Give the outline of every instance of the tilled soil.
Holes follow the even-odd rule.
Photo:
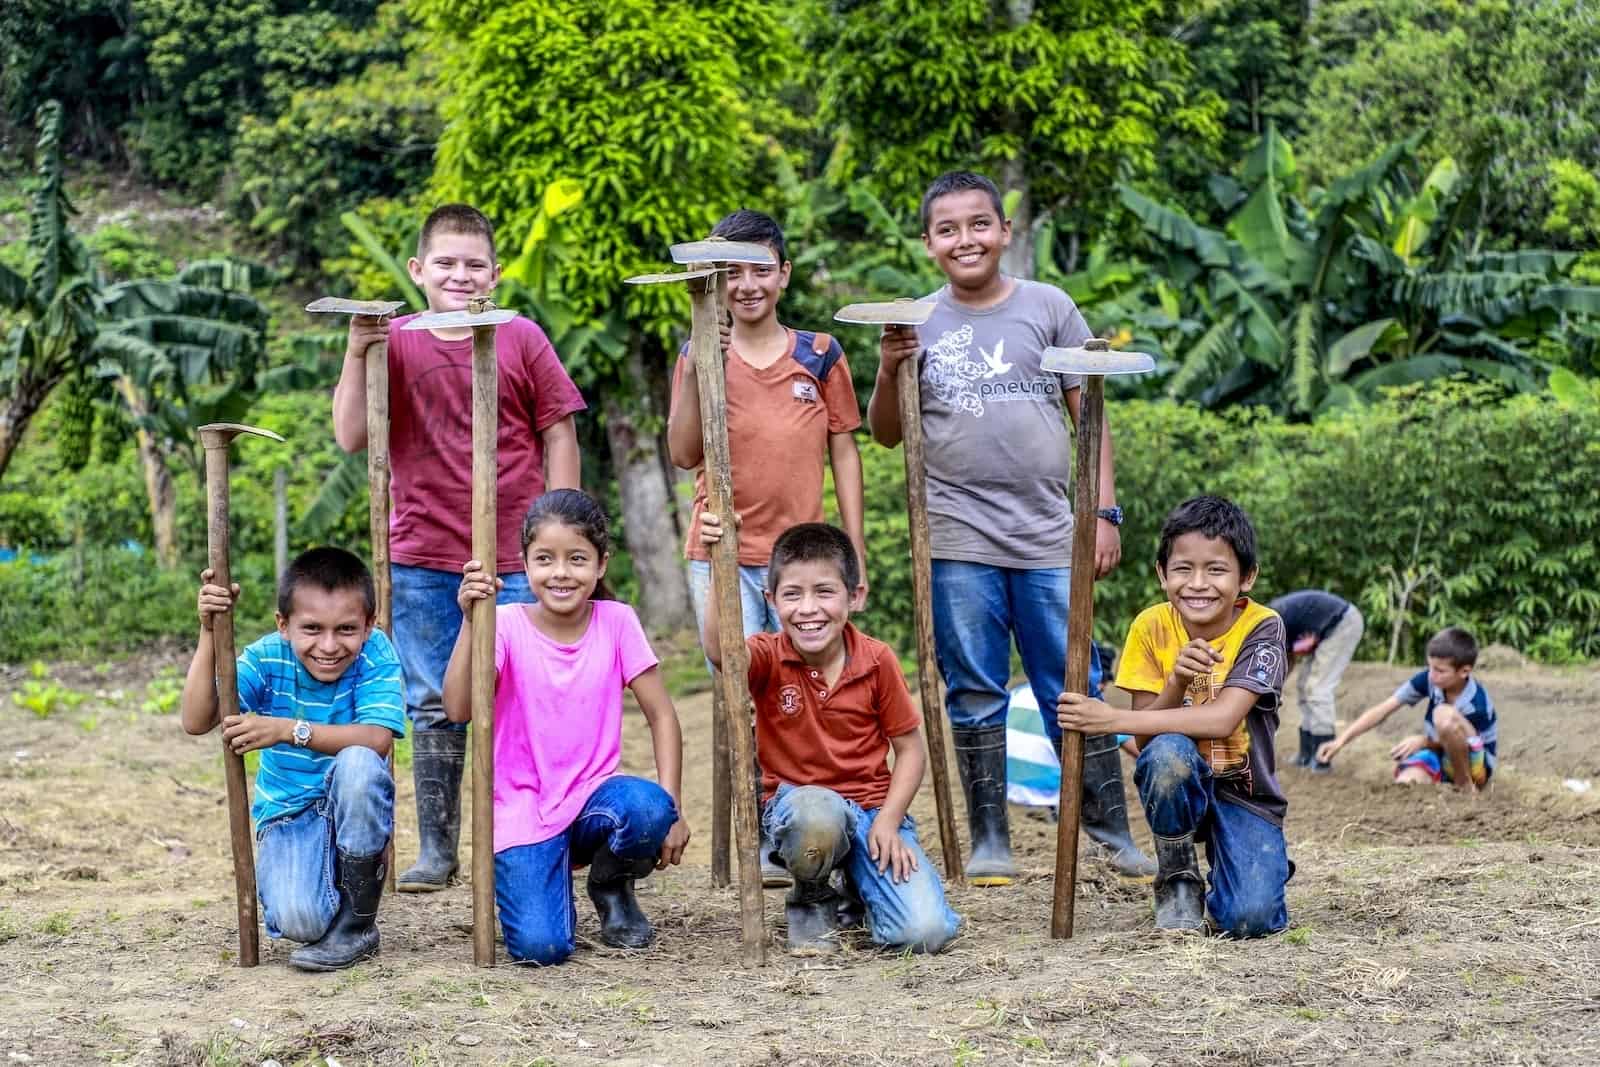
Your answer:
[[[880,953],[859,937],[834,958],[791,958],[782,953],[781,890],[766,893],[770,964],[755,972],[739,966],[737,894],[708,878],[710,703],[704,692],[681,699],[688,770],[684,802],[696,834],[683,866],[647,880],[640,895],[661,936],[650,951],[622,954],[588,943],[562,968],[472,967],[470,886],[430,896],[386,897],[380,916],[384,950],[378,960],[336,975],[301,975],[284,964],[290,946],[263,941],[261,967],[239,969],[218,738],[188,738],[158,700],[184,662],[173,647],[103,665],[57,664],[40,679],[14,668],[0,675],[0,1053],[6,1063],[341,1064],[367,1063],[620,1064],[1317,1064],[1347,1062],[1600,1063],[1600,791],[1577,793],[1563,781],[1600,783],[1600,672],[1500,664],[1479,671],[1502,713],[1501,772],[1486,797],[1388,784],[1387,745],[1418,726],[1407,711],[1345,752],[1331,776],[1288,770],[1291,930],[1256,942],[1163,938],[1151,930],[1148,887],[1119,882],[1085,852],[1072,941],[1047,938],[1055,826],[1035,812],[1012,809],[1023,879],[1008,889],[951,888],[965,931],[943,955],[931,958]],[[1390,693],[1406,669],[1357,663],[1340,696],[1342,719]],[[29,681],[88,696],[41,718],[12,699]],[[627,717],[626,770],[650,774],[648,737],[639,715]],[[398,849],[402,865],[416,853],[409,775],[402,773]],[[930,789],[915,808],[929,853],[939,855]],[[595,919],[578,886],[581,932],[592,938]],[[1290,707],[1279,740],[1292,752],[1298,715]]]

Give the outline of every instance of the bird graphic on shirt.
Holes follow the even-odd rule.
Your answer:
[[[983,376],[986,380],[1005,373],[1012,369],[1013,363],[1004,360],[1003,354],[1004,346],[1004,338],[997,342],[993,354],[980,346],[979,350],[988,369]]]

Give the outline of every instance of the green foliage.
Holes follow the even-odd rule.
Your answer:
[[[1345,409],[1308,424],[1286,424],[1255,408],[1213,413],[1165,402],[1112,402],[1108,414],[1117,443],[1117,483],[1126,521],[1122,529],[1123,564],[1096,587],[1096,637],[1118,644],[1136,613],[1163,596],[1152,571],[1160,525],[1170,508],[1200,491],[1226,494],[1246,508],[1255,523],[1261,550],[1261,577],[1252,595],[1264,600],[1301,587],[1327,588],[1359,603],[1369,623],[1365,655],[1384,655],[1395,623],[1402,625],[1401,659],[1418,659],[1429,635],[1448,624],[1465,625],[1483,642],[1504,642],[1553,661],[1600,657],[1600,488],[1592,474],[1600,454],[1600,408],[1574,411],[1536,394],[1497,403],[1489,387],[1455,382],[1401,389],[1374,406]],[[901,453],[864,446],[871,597],[861,627],[908,655],[915,649]],[[1431,570],[1439,578],[1420,587],[1402,615],[1390,591],[1396,577],[1408,568]]]
[[[1290,146],[1270,127],[1233,174],[1214,176],[1211,188],[1226,221],[1220,230],[1199,225],[1174,204],[1160,204],[1125,185],[1119,188],[1124,205],[1145,229],[1157,277],[1126,270],[1122,283],[1091,291],[1085,314],[1103,329],[1115,327],[1162,359],[1168,395],[1215,407],[1240,402],[1268,404],[1282,412],[1305,413],[1371,396],[1383,387],[1468,371],[1519,390],[1536,388],[1547,363],[1591,350],[1600,316],[1600,290],[1572,285],[1566,275],[1576,256],[1547,250],[1480,253],[1482,234],[1466,225],[1469,181],[1448,158],[1421,173],[1410,141],[1393,144],[1372,164],[1302,198],[1303,181]]]
[[[1380,145],[1428,131],[1425,162],[1449,156],[1484,176],[1481,211],[1502,238],[1521,242],[1535,238],[1550,204],[1548,161],[1567,157],[1592,171],[1600,168],[1600,94],[1587,87],[1600,60],[1600,11],[1585,0],[1326,0],[1318,5],[1309,35],[1315,42],[1301,145],[1312,177],[1324,183],[1364,162]]]
[[[1574,280],[1586,285],[1600,285],[1600,178],[1590,169],[1570,158],[1551,161],[1549,167],[1551,209],[1543,223],[1543,228],[1560,246],[1584,250],[1572,273]]]
[[[1154,175],[1163,156],[1176,151],[1207,160],[1221,139],[1224,104],[1213,92],[1194,86],[1186,47],[1165,31],[1183,5],[1165,0],[1038,0],[1030,4],[999,5],[983,0],[931,4],[916,0],[880,0],[869,3],[817,5],[809,26],[813,64],[823,73],[818,98],[821,125],[838,128],[838,143],[829,168],[839,182],[859,181],[894,209],[913,207],[930,179],[952,167],[986,169],[1006,188],[1028,187],[1033,215],[1054,217],[1068,231],[1093,232],[1106,212],[1116,180]]]
[[[73,101],[65,137],[77,150],[100,157],[116,155],[116,129],[127,119],[134,101],[148,86],[140,40],[133,28],[133,0],[9,0],[0,6],[0,113],[21,125],[47,100],[57,99]]]
[[[52,681],[42,681],[36,678],[24,680],[19,690],[13,692],[13,702],[18,706],[30,711],[39,719],[49,718],[58,711],[75,709],[88,699],[89,695]]]
[[[162,250],[158,242],[150,236],[118,223],[107,223],[100,226],[87,236],[86,243],[102,273],[110,280],[115,281],[168,276],[176,273],[177,268],[171,257]]]
[[[148,714],[159,715],[167,715],[175,713],[179,709],[184,678],[173,668],[163,668],[146,686],[146,698],[141,705],[141,710]]]
[[[585,201],[564,220],[564,234],[572,250],[557,279],[579,319],[597,318],[620,305],[632,326],[664,343],[687,317],[683,293],[670,287],[624,288],[622,278],[661,266],[669,244],[705,234],[719,217],[761,188],[769,147],[763,135],[781,120],[773,93],[789,62],[782,7],[759,0],[709,5],[680,0],[559,0],[533,7],[478,0],[418,0],[415,6],[451,61],[441,71],[443,132],[434,182],[440,197],[469,200],[495,219],[502,248],[521,248],[537,223],[545,190],[561,179],[575,180],[585,192]],[[562,354],[578,381],[615,380],[618,365],[597,348],[589,367]]]

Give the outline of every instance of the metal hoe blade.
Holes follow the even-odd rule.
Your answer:
[[[1143,373],[1155,370],[1154,358],[1144,353],[1112,350],[1105,339],[1092,338],[1079,348],[1050,347],[1045,349],[1041,362],[1041,369],[1055,373],[1102,376]]]
[[[766,245],[748,242],[734,242],[719,238],[710,238],[706,240],[673,245],[670,250],[673,261],[680,264],[708,262],[719,263],[748,263],[774,265],[776,260],[772,250]]]
[[[274,432],[266,429],[233,423],[213,423],[199,427],[199,433],[203,435],[224,435],[228,438],[241,434],[247,434],[265,437],[280,442],[284,442],[285,438]]]
[[[686,271],[644,274],[624,279],[625,284],[636,285],[649,285],[675,283],[709,277],[723,272],[713,268]]]
[[[323,297],[305,306],[305,311],[312,313],[328,313],[383,317],[389,316],[406,305],[401,301],[364,301],[333,297]]]
[[[838,310],[833,317],[836,321],[853,324],[872,325],[895,325],[920,326],[927,322],[935,309],[934,302],[900,299],[894,301],[851,304]]]
[[[405,330],[434,329],[489,326],[503,324],[517,318],[516,310],[497,308],[487,296],[469,300],[467,309],[458,311],[423,313],[405,323],[401,328]]]

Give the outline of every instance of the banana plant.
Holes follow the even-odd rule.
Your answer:
[[[1086,308],[1091,317],[1115,316],[1130,331],[1170,321],[1151,346],[1172,360],[1167,393],[1212,407],[1242,401],[1301,415],[1373,395],[1382,387],[1464,372],[1520,390],[1536,389],[1549,368],[1540,350],[1570,344],[1593,345],[1587,331],[1575,328],[1600,316],[1600,288],[1572,285],[1567,276],[1575,255],[1541,250],[1483,252],[1467,223],[1478,190],[1448,157],[1419,178],[1413,139],[1392,144],[1371,163],[1324,188],[1304,192],[1291,147],[1270,126],[1233,174],[1214,177],[1210,189],[1226,221],[1212,229],[1123,185],[1121,201],[1145,229],[1156,278],[1167,287],[1137,294],[1137,303]]]

